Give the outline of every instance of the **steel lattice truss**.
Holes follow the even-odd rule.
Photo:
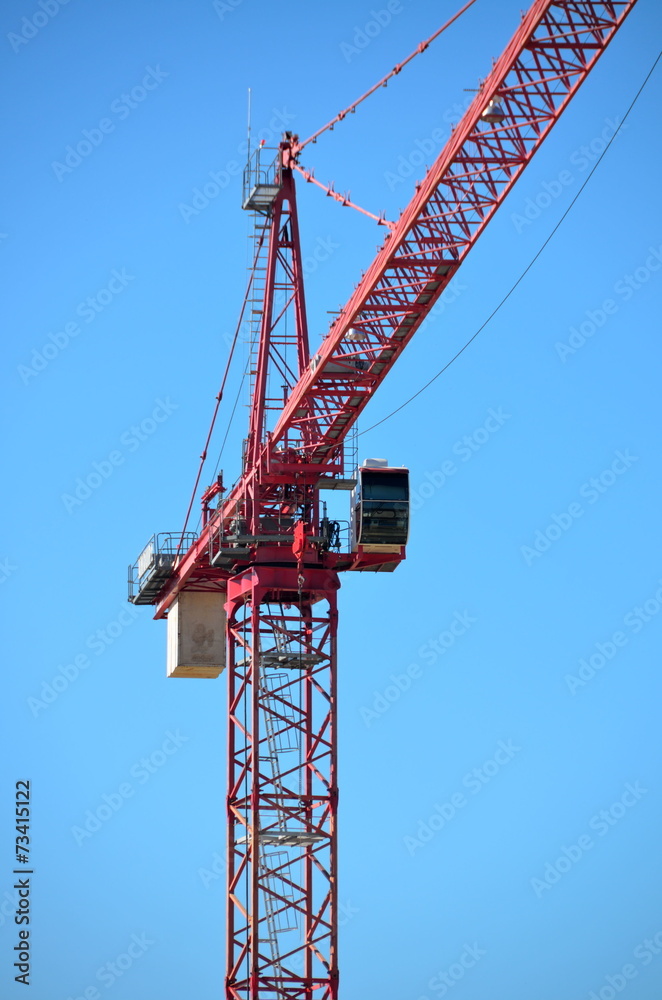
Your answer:
[[[157,617],[163,617],[182,589],[227,591],[229,712],[228,783],[227,999],[240,1000],[337,1000],[336,755],[336,595],[339,569],[369,569],[404,557],[404,547],[395,555],[331,552],[320,534],[319,488],[344,481],[343,443],[354,422],[457,271],[476,240],[637,1],[535,0],[438,158],[429,170],[315,355],[309,360],[303,281],[293,174],[302,146],[287,132],[280,146],[274,198],[262,212],[256,232],[256,274],[252,330],[258,330],[249,436],[241,479],[204,522],[200,537],[177,562],[158,596]],[[278,383],[287,397],[272,430],[271,410],[279,408]],[[294,329],[278,327],[289,307],[295,318]]]
[[[443,149],[330,330],[316,354],[291,391],[273,431],[265,437],[220,511],[185,555],[160,600],[158,615],[164,614],[177,593],[191,578],[208,576],[210,541],[246,503],[258,504],[275,481],[315,485],[319,474],[343,476],[343,442],[348,432],[452,278],[500,204],[634,6],[636,0],[597,2],[590,0],[535,0],[516,32]],[[284,177],[296,163],[297,149],[294,136],[282,154]],[[484,111],[495,100],[504,112],[502,122],[485,121]]]
[[[485,81],[479,92],[382,247],[321,346],[315,371],[304,375],[292,393],[269,445],[275,449],[286,435],[291,443],[298,436],[308,463],[330,462],[344,436],[458,269],[478,237],[634,5],[634,0],[597,3],[587,0],[537,1],[523,18],[521,26]],[[310,413],[316,417],[318,432],[316,440],[306,445],[300,428]],[[504,114],[502,123],[485,121],[483,114],[492,100],[499,103]],[[365,370],[357,372],[352,364],[357,360],[366,362]],[[350,329],[360,334],[363,340],[346,339]],[[347,374],[336,372],[344,364]]]
[[[268,410],[280,409],[309,363],[308,336],[294,179],[290,171],[281,173],[279,192],[271,208],[268,224],[263,227],[268,236],[262,276],[259,270],[253,275],[259,290],[259,304],[260,328],[255,360],[254,383],[246,454],[247,466],[252,467],[258,463],[261,447],[264,441]],[[294,312],[294,321],[289,327],[282,321],[291,305]],[[311,427],[308,422],[305,426],[306,440],[310,441]]]
[[[335,823],[337,794],[335,782],[335,588],[325,592],[321,603],[312,608],[310,592],[299,595],[287,606],[275,601],[256,579],[237,594],[228,624],[229,640],[228,857],[227,996],[236,1000],[289,998],[293,1000],[331,1000],[337,996]]]

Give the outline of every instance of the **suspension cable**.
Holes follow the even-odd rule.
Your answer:
[[[426,40],[420,43],[418,47],[402,62],[394,67],[391,71],[364,94],[337,115],[329,122],[303,142],[297,144],[296,149],[297,153],[310,143],[316,142],[318,137],[344,119],[349,113],[353,113],[357,106],[381,87],[386,86],[390,78],[396,75],[416,56],[425,51],[432,42],[440,35],[473,4],[476,0],[470,0],[450,19]]]
[[[255,271],[259,255],[265,237],[266,229],[259,240],[235,331],[220,388],[215,398],[216,402],[207,436],[200,458],[200,463],[191,496],[184,524],[175,555],[176,557],[181,549],[198,488],[202,472],[207,456],[208,449],[219,410],[235,349],[249,297],[255,276]]]
[[[571,211],[608,151],[614,140],[619,134],[647,84],[662,56],[662,50],[656,58],[615,131],[608,141],[581,185],[556,224],[522,272],[493,310],[473,334],[459,349],[442,368],[437,371],[426,383],[397,407],[369,427],[359,433],[359,437],[368,433],[388,420],[407,406],[420,395],[456,361],[485,328],[505,304],[534,265]]]

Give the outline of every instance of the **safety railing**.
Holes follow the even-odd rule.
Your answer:
[[[128,600],[135,604],[152,604],[173,570],[177,556],[184,554],[197,538],[196,532],[185,532],[183,538],[181,532],[174,533],[160,533],[152,536],[134,564],[128,567]]]

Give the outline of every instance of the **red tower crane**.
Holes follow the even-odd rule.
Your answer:
[[[130,601],[156,605],[156,618],[168,618],[168,676],[212,677],[226,668],[228,690],[227,823],[227,950],[226,997],[230,1000],[335,1000],[338,996],[337,915],[336,645],[339,574],[344,571],[393,571],[404,558],[409,516],[407,472],[375,459],[348,469],[347,440],[356,420],[457,271],[480,234],[637,1],[535,0],[397,222],[378,221],[388,230],[377,256],[310,359],[295,186],[296,172],[313,181],[300,162],[302,151],[320,132],[304,142],[286,132],[272,161],[264,149],[256,150],[246,170],[243,207],[255,214],[255,259],[250,289],[254,343],[250,420],[240,479],[225,496],[220,480],[203,493],[203,526],[198,538],[193,533],[154,536],[130,571]],[[351,529],[348,537],[321,510],[320,490],[351,489]]]

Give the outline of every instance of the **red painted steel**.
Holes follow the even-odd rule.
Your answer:
[[[279,190],[271,207],[261,324],[245,460],[246,468],[257,465],[264,442],[267,408],[282,410],[284,399],[283,391],[277,396],[268,397],[268,380],[270,375],[280,377],[286,396],[290,393],[295,383],[307,369],[309,362],[308,337],[299,231],[294,180],[291,170],[280,169],[277,177]],[[294,305],[294,329],[288,333],[281,321],[290,304]],[[292,368],[294,359],[287,356],[288,347],[296,357],[296,368]],[[280,293],[281,300],[276,310],[275,298]]]
[[[229,687],[228,768],[227,970],[226,993],[227,1000],[336,1000],[338,987],[337,949],[336,746],[336,605],[337,575],[320,569],[304,570],[302,581],[296,567],[253,567],[228,582]]]
[[[585,0],[536,0],[398,221],[313,358],[309,359],[302,265],[293,174],[302,146],[288,133],[280,147],[271,205],[261,210],[269,250],[263,265],[264,289],[248,438],[242,477],[215,512],[207,504],[220,487],[207,492],[202,535],[181,559],[160,595],[155,617],[163,617],[180,589],[227,590],[229,683],[227,1000],[336,1000],[338,994],[336,828],[336,597],[339,570],[393,568],[404,556],[403,546],[389,553],[333,552],[325,542],[319,508],[319,481],[345,476],[343,444],[351,426],[430,311],[505,197],[637,0],[596,3]],[[295,314],[292,329],[283,325],[288,311]]]
[[[365,93],[337,115],[329,122],[304,141],[298,145],[298,150],[302,149],[310,143],[315,143],[320,136],[328,130],[333,130],[334,126],[342,121],[347,115],[355,112],[356,107],[380,88],[387,86],[389,80],[400,72],[409,62],[428,48],[432,42],[448,28],[468,9],[472,6],[475,0],[467,0],[469,1],[427,39],[419,44],[415,50],[408,57],[398,64],[385,76],[376,83]]]
[[[342,440],[456,272],[461,263],[634,4],[634,0],[606,3],[536,1],[522,19],[522,24],[498,61],[397,223],[319,349],[317,368],[305,374],[291,395],[268,445],[273,454],[286,434],[290,441],[301,435],[301,409],[315,413],[320,431],[312,446],[300,445],[309,463],[327,463],[336,457]],[[354,360],[368,362],[362,374],[330,375],[328,366]],[[483,112],[496,99],[504,115],[502,123],[484,121]],[[365,339],[359,342],[345,339],[350,328],[360,331]]]
[[[346,435],[462,263],[482,231],[637,1],[593,2],[589,0],[536,0],[522,19],[521,24],[413,197],[323,342],[310,367],[304,370],[285,403],[279,420],[216,516],[212,517],[196,543],[185,554],[161,596],[156,617],[162,617],[179,590],[209,577],[209,549],[213,536],[227,531],[229,520],[245,511],[266,488],[278,506],[278,483],[295,482],[312,490],[320,475],[343,476],[343,443]],[[296,137],[290,137],[281,145],[285,175],[297,157]],[[504,114],[502,122],[484,120],[483,112],[496,99]],[[346,339],[351,329],[361,334],[365,340]]]
[[[386,226],[390,228],[394,228],[394,224],[385,219],[384,215],[378,216],[352,202],[349,196],[349,191],[345,195],[335,191],[332,185],[326,185],[316,179],[313,172],[307,171],[293,160],[292,165],[303,177],[308,183],[312,183],[324,191],[327,196],[332,198],[344,207],[350,207],[372,219],[379,225]]]

